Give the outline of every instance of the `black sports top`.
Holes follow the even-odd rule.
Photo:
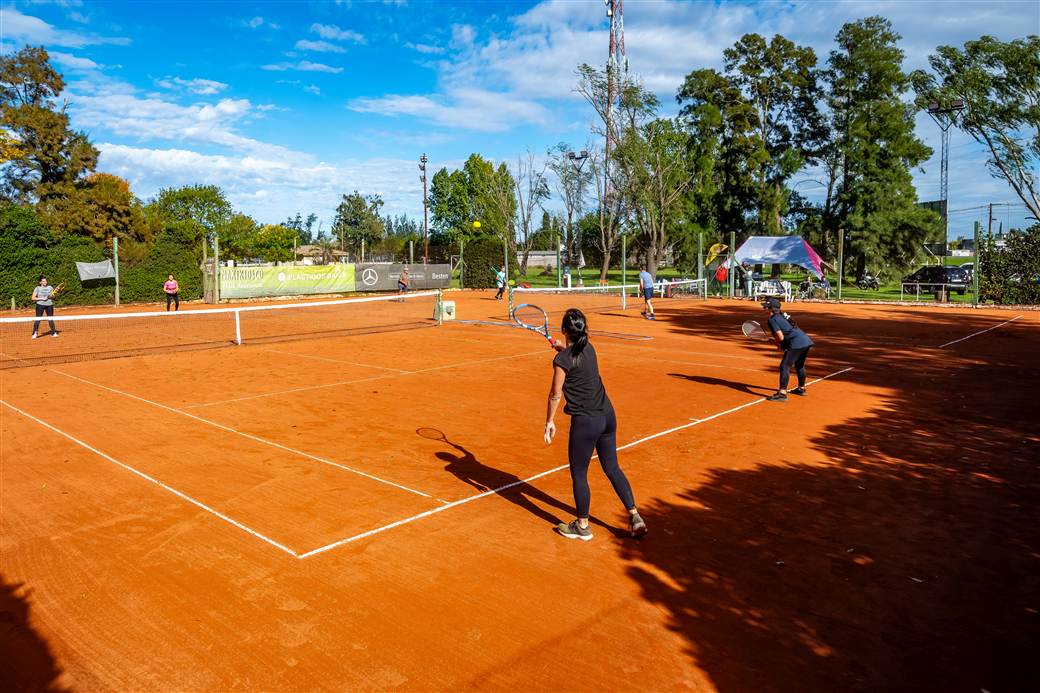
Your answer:
[[[571,346],[556,355],[552,365],[562,367],[567,373],[563,386],[563,391],[566,401],[564,412],[572,416],[583,416],[592,417],[607,416],[612,410],[612,405],[607,395],[599,373],[596,353],[591,344],[587,344],[578,356],[574,356]]]

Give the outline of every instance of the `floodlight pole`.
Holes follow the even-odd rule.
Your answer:
[[[837,289],[837,299],[839,303],[842,299],[842,288],[844,272],[844,266],[843,262],[844,258],[844,242],[845,236],[843,228],[839,228],[838,255],[838,266]]]
[[[946,254],[945,250],[948,239],[948,168],[949,146],[949,130],[954,121],[952,114],[965,109],[964,100],[956,99],[950,102],[948,106],[943,106],[936,102],[929,104],[927,112],[941,129],[941,172],[940,196],[942,205],[941,212],[943,231],[942,241],[944,249],[943,264],[946,264]]]
[[[427,156],[424,152],[419,159],[420,178],[423,185],[423,197],[424,219],[423,229],[424,245],[423,257],[424,265],[428,264],[428,242],[429,238],[428,229],[428,209],[427,186],[427,164],[428,160]]]

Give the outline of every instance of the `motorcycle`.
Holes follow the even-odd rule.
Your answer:
[[[867,290],[880,290],[880,283],[878,278],[868,273],[856,281],[856,288]]]

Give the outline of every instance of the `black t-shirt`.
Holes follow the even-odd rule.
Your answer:
[[[779,330],[790,343],[790,348],[795,349],[799,349],[813,346],[814,343],[808,335],[800,328],[791,324],[782,313],[776,313],[769,318],[768,323],[772,335]]]
[[[566,401],[564,410],[568,415],[595,417],[608,415],[612,410],[612,405],[606,393],[599,373],[596,353],[591,344],[587,344],[576,358],[572,352],[573,347],[569,347],[556,355],[552,365],[562,367],[567,373],[563,386],[563,391]]]

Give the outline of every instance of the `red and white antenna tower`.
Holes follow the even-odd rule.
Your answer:
[[[610,22],[609,49],[607,65],[606,141],[606,158],[609,162],[613,139],[612,111],[616,100],[619,102],[628,78],[628,62],[625,49],[622,0],[603,0],[607,8],[606,12]]]

